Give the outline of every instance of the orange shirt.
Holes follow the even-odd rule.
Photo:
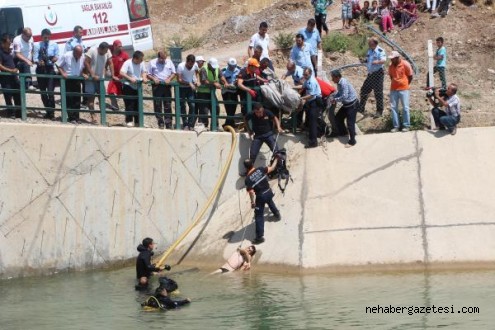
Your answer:
[[[389,74],[391,78],[391,90],[394,91],[409,90],[409,82],[408,77],[413,75],[413,71],[410,64],[406,60],[401,59],[400,63],[395,67],[392,63],[389,67]]]

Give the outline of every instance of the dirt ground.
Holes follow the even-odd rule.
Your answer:
[[[422,13],[418,21],[410,28],[402,31],[395,31],[387,36],[401,46],[413,59],[420,71],[413,81],[411,89],[411,109],[423,111],[425,118],[429,118],[429,106],[425,101],[425,93],[422,89],[425,84],[427,66],[426,41],[443,35],[448,54],[447,65],[447,81],[458,83],[463,115],[460,127],[477,126],[495,126],[495,112],[492,108],[495,98],[495,11],[493,7],[478,4],[470,7],[457,3],[451,9],[446,18],[429,19],[429,15]],[[267,21],[270,27],[269,32],[272,39],[272,48],[276,48],[273,39],[280,32],[295,32],[306,25],[307,20],[313,16],[313,11],[308,0],[150,0],[149,5],[156,48],[167,48],[168,41],[175,35],[179,35],[183,38],[192,35],[203,40],[203,47],[186,52],[207,57],[217,57],[222,65],[232,56],[242,63],[246,60],[248,41],[251,35],[257,31],[260,21]],[[324,68],[327,72],[344,65],[358,63],[359,59],[350,53],[325,53]],[[386,130],[387,124],[383,119],[375,119],[358,114],[358,125],[364,133],[380,132]],[[358,92],[366,76],[365,67],[342,70],[344,74],[352,83]],[[340,5],[335,2],[329,9],[327,22],[331,31],[340,30],[341,26],[340,13]],[[287,51],[273,49],[272,56],[278,74],[283,75],[288,57]],[[109,125],[123,125],[124,119],[121,114],[110,114],[108,118]],[[42,119],[43,112],[29,114],[28,122],[47,122]],[[28,104],[41,106],[38,95],[28,95]],[[145,121],[146,127],[157,127],[156,119],[152,116],[147,116]],[[371,94],[365,112],[373,114],[375,103]],[[389,82],[386,77],[385,86],[385,107],[389,109],[387,93]],[[146,111],[152,112],[152,105],[149,100],[145,105]],[[87,114],[82,114],[82,118],[89,120],[83,124],[91,125]],[[389,53],[392,49],[382,42],[381,44]],[[344,33],[355,33],[352,29]],[[1,121],[12,121],[2,117]]]
[[[413,59],[420,71],[411,85],[411,109],[422,111],[426,117],[430,108],[425,99],[425,93],[422,89],[425,85],[428,59],[426,53],[427,41],[443,35],[448,53],[447,66],[447,81],[458,83],[463,113],[461,127],[474,126],[495,126],[495,113],[491,106],[495,98],[495,11],[493,7],[480,4],[469,7],[457,2],[452,7],[447,17],[432,19],[425,13],[421,13],[418,21],[411,28],[401,31],[395,31],[387,36],[402,47]],[[191,49],[191,53],[218,57],[222,63],[232,56],[244,61],[247,55],[247,44],[250,36],[257,31],[258,23],[264,20],[268,22],[272,39],[279,32],[295,31],[304,26],[307,20],[314,15],[309,0],[251,1],[210,0],[204,1],[152,0],[149,2],[157,47],[166,46],[167,36],[179,33],[183,36],[190,35],[201,37],[204,43],[200,49]],[[358,59],[350,53],[332,53],[325,55],[324,67],[327,71],[348,64],[359,63]],[[365,132],[374,132],[383,130],[385,126],[382,120],[358,116],[359,127]],[[359,91],[366,74],[365,68],[344,69],[343,72]],[[331,31],[341,29],[340,12],[340,5],[335,3],[329,9],[327,21]],[[283,52],[274,52],[277,72],[283,74],[287,54]],[[371,94],[366,111],[370,114],[374,112],[374,100]],[[389,82],[387,78],[385,84],[386,96]],[[393,50],[382,43],[387,52]],[[385,105],[389,108],[387,95]]]

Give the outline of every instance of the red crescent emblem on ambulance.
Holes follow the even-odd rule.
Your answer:
[[[57,14],[52,10],[50,6],[48,6],[47,10],[44,15],[45,20],[48,25],[52,26],[56,25],[56,24],[58,20]]]

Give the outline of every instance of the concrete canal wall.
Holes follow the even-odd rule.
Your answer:
[[[328,143],[322,148],[306,150],[297,138],[284,136],[278,140],[289,150],[289,163],[294,182],[289,185],[284,196],[278,191],[275,200],[281,209],[283,219],[276,223],[267,212],[266,242],[260,246],[256,261],[259,266],[322,271],[350,266],[415,265],[455,264],[477,262],[492,264],[495,260],[495,159],[495,128],[460,129],[456,136],[419,132],[359,136],[357,146],[346,150],[338,139]],[[136,247],[144,236],[152,236],[159,244],[159,250],[163,250],[181,234],[207,200],[219,177],[230,147],[230,134],[163,131],[148,129],[104,128],[1,123],[0,128],[0,278],[68,270],[90,269],[122,264],[136,255]],[[254,236],[253,216],[239,173],[241,160],[247,156],[248,140],[241,134],[234,159],[218,199],[203,221],[179,247],[170,260],[214,268],[238,246]],[[271,155],[264,149],[259,161],[264,162]]]

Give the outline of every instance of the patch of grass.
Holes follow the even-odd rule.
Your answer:
[[[331,32],[330,34],[322,39],[322,49],[326,52],[342,52],[349,51],[359,58],[365,57],[368,49],[368,45],[367,40],[368,36],[365,32],[360,32],[348,35],[340,32]]]
[[[426,125],[426,121],[427,119],[424,114],[421,110],[410,110],[410,130],[423,130]],[[391,130],[393,128],[391,112],[382,117],[383,127],[384,131],[387,132]],[[402,122],[401,118],[398,122]]]
[[[350,38],[349,49],[356,57],[361,58],[365,58],[369,47],[368,44],[368,36],[364,34],[357,34]]]
[[[193,35],[183,38],[179,35],[176,34],[171,37],[168,43],[169,48],[170,47],[177,47],[182,48],[183,51],[188,50],[193,48],[197,48],[201,46],[203,42],[203,38],[199,37]]]
[[[331,33],[327,36],[323,37],[322,42],[322,47],[323,51],[328,52],[344,52],[348,49],[349,45],[349,37],[346,35],[340,32],[329,32]]]
[[[288,33],[280,32],[274,37],[274,41],[278,48],[281,49],[288,49],[292,47],[294,43],[294,34],[292,33]]]

